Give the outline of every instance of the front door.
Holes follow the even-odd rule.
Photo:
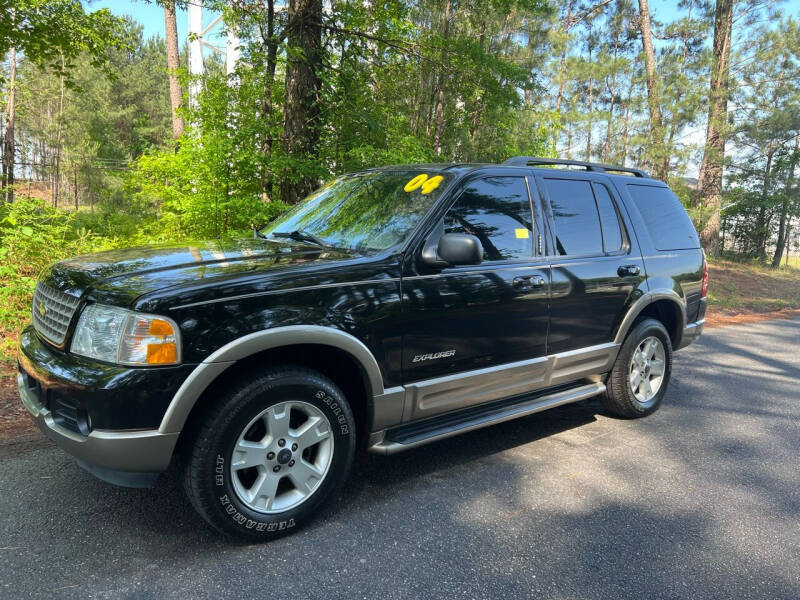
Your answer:
[[[408,255],[403,273],[403,381],[414,396],[404,420],[414,420],[525,391],[526,384],[543,377],[546,364],[550,275],[545,256],[539,256],[537,240],[542,231],[534,217],[527,182],[521,176],[492,176],[467,181],[440,223],[446,233],[465,233],[477,236],[484,249],[484,260],[480,265],[447,267],[434,272],[426,271],[418,261],[420,247]],[[535,366],[517,365],[515,371],[507,371],[509,363],[534,360]]]

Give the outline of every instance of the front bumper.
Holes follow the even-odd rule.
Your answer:
[[[168,468],[178,437],[179,433],[161,433],[155,430],[121,431],[94,430],[85,436],[74,432],[56,423],[51,411],[43,407],[21,372],[17,377],[20,395],[23,403],[42,432],[59,447],[75,457],[82,466],[100,478],[113,483],[135,487],[147,486],[154,483],[156,475]]]
[[[38,338],[32,328],[27,328],[20,336],[18,385],[21,400],[41,431],[58,446],[78,459],[79,464],[98,477],[116,484],[137,487],[153,485],[158,474],[168,468],[179,434],[158,432],[158,427],[169,401],[194,364],[162,369],[133,369],[95,363],[52,349]]]

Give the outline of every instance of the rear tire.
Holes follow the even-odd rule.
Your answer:
[[[670,337],[662,323],[652,318],[646,318],[636,323],[626,338],[620,350],[606,384],[606,393],[602,396],[603,404],[608,411],[618,416],[626,418],[637,418],[649,415],[658,409],[666,393],[671,374],[672,360],[672,349]]]
[[[313,519],[321,504],[333,496],[347,478],[352,465],[355,447],[355,421],[344,395],[332,381],[317,372],[299,367],[277,367],[265,371],[241,382],[217,402],[201,423],[188,450],[184,474],[184,487],[195,509],[213,527],[222,533],[253,541],[267,541],[292,532]]]

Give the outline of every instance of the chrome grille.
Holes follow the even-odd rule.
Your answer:
[[[79,303],[79,298],[61,292],[41,283],[37,283],[34,294],[32,309],[33,324],[38,333],[56,345],[60,345],[64,342],[70,321]]]

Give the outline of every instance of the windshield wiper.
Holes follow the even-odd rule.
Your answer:
[[[290,232],[272,232],[271,235],[278,238],[287,238],[299,241],[304,241],[313,243],[322,247],[328,247],[328,244],[323,240],[310,232],[303,230],[297,230]]]

